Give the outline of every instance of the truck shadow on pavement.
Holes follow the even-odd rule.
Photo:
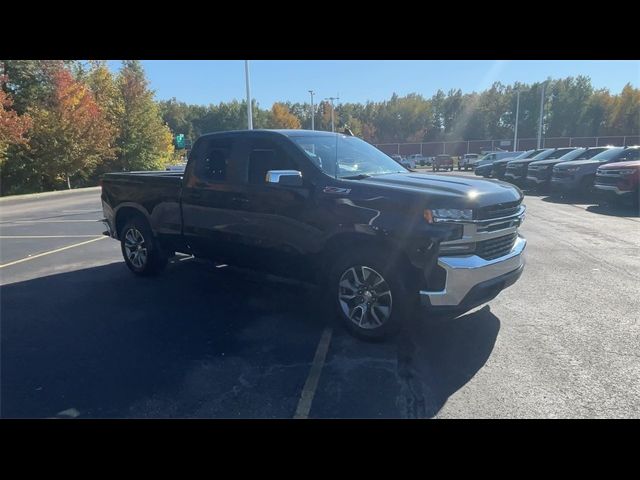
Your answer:
[[[257,274],[186,261],[173,263],[162,277],[138,278],[130,274],[121,262],[9,284],[2,287],[2,341],[1,416],[5,418],[48,418],[70,411],[81,418],[292,418],[323,328],[331,324],[312,300],[314,293],[310,287],[292,282],[268,280]],[[414,322],[396,341],[383,344],[365,344],[336,329],[310,417],[434,417],[450,396],[473,377],[490,355],[501,323],[487,308],[443,323]]]

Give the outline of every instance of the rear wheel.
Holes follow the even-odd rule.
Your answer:
[[[390,264],[388,253],[372,248],[366,248],[361,250],[348,252],[337,259],[330,271],[328,292],[333,298],[332,302],[343,325],[356,337],[367,340],[381,340],[391,337],[400,331],[412,304],[412,300],[398,267]]]
[[[121,248],[124,259],[127,266],[133,273],[143,276],[154,275],[160,273],[166,265],[168,260],[168,256],[153,236],[152,232],[146,220],[141,216],[135,216],[127,222],[120,233]]]

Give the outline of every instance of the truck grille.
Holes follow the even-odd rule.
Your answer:
[[[620,182],[620,177],[618,176],[610,176],[598,175],[597,174],[595,183],[597,184],[606,185],[616,185]]]
[[[513,215],[517,213],[519,209],[521,201],[513,201],[515,202],[504,203],[481,208],[477,210],[477,218],[475,219],[481,220],[505,217]]]
[[[531,166],[528,170],[528,176],[536,178],[540,180],[548,180],[551,176],[551,172],[552,172],[551,168],[543,168],[536,166]]]
[[[509,253],[513,247],[517,238],[517,233],[507,235],[496,238],[483,241],[476,244],[476,255],[477,255],[486,260],[496,259]]]

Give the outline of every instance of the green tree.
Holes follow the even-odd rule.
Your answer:
[[[640,89],[633,88],[631,84],[627,83],[620,94],[615,100],[609,118],[609,126],[611,134],[616,135],[626,135],[633,134],[637,135],[640,130]]]
[[[171,132],[168,126],[163,122],[158,106],[153,97],[153,92],[149,88],[141,63],[134,60],[128,60],[123,63],[117,79],[117,83],[123,102],[123,110],[118,122],[118,137],[116,143],[118,150],[118,156],[114,166],[119,170],[152,170],[161,169],[172,160],[173,149]]]

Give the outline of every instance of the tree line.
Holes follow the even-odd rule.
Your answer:
[[[112,73],[104,61],[0,60],[0,194],[28,193],[95,184],[104,172],[163,169],[167,164],[178,162],[184,152],[174,150],[174,134],[184,134],[189,143],[204,133],[247,128],[246,102],[236,100],[207,105],[192,105],[176,100],[156,101],[140,62],[133,60],[124,61],[118,73]],[[379,102],[336,104],[333,115],[336,128],[349,127],[353,133],[372,143],[504,139],[513,137],[516,107],[516,92],[520,92],[518,131],[521,138],[537,136],[542,83],[504,85],[498,82],[482,92],[463,93],[459,90],[439,91],[428,99],[416,92]],[[579,136],[637,135],[640,130],[640,90],[628,84],[617,95],[606,89],[595,89],[588,77],[579,76],[544,81],[546,91],[543,114],[544,135],[548,137]],[[312,128],[310,103],[277,102],[266,110],[254,101],[252,107],[254,128]],[[322,100],[314,109],[315,129],[331,130],[332,105]]]

